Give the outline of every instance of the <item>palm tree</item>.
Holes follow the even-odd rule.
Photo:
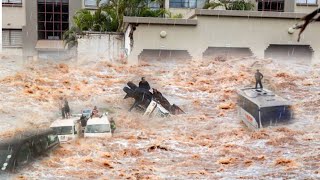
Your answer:
[[[167,13],[164,8],[164,0],[109,0],[106,2],[102,2],[101,0],[97,0],[97,10],[93,13],[89,11],[84,9],[77,12],[73,18],[75,26],[70,28],[69,30],[64,33],[63,38],[65,42],[69,49],[77,45],[77,36],[81,36],[84,34],[83,31],[88,31],[111,32],[119,32],[123,31],[123,17],[126,16],[152,17],[162,17]],[[151,10],[148,6],[148,2],[158,2],[162,4],[158,10]]]
[[[101,3],[101,0],[97,0],[97,3],[101,9],[111,16],[111,20],[117,22],[117,30],[118,32],[123,30],[123,17],[126,16],[149,17],[159,17],[163,16],[166,12],[163,7],[164,7],[164,0],[109,0],[109,1],[105,3]],[[157,2],[161,3],[160,5],[160,9],[158,10],[151,10],[148,6],[149,1],[150,2]]]

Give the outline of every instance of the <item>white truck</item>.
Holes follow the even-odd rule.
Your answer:
[[[111,127],[108,117],[108,113],[106,113],[101,116],[102,117],[97,117],[89,118],[87,122],[87,126],[85,128],[84,137],[102,137],[100,138],[110,137],[112,136]]]
[[[72,117],[69,119],[59,119],[53,122],[50,127],[51,128],[57,133],[59,140],[62,143],[75,139],[77,136],[77,132],[76,127],[77,121],[80,119],[77,117]]]

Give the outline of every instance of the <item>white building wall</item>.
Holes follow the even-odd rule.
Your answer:
[[[124,35],[122,34],[109,33],[107,34],[90,34],[85,36],[85,37],[78,39],[78,58],[79,60],[84,59],[82,60],[88,59],[94,61],[114,61],[125,57],[124,40]]]
[[[2,9],[2,28],[7,29],[22,29],[22,26],[26,25],[26,11],[25,6],[26,0],[22,0],[22,7],[15,7],[3,6]],[[34,16],[37,16],[36,12],[34,12]]]

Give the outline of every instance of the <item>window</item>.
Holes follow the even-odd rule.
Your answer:
[[[262,126],[266,126],[278,123],[289,121],[292,117],[292,115],[291,108],[287,106],[276,106],[272,107],[266,107],[261,109],[261,116]]]
[[[62,35],[65,31],[69,29],[69,5],[68,0],[38,0],[38,39],[58,40],[62,39]]]
[[[2,3],[5,4],[22,4],[22,0],[2,0]]]
[[[97,0],[84,0],[84,3],[85,7],[90,7],[88,8],[92,7],[90,8],[96,8],[97,6]],[[104,3],[106,3],[110,0],[101,0],[100,5]]]
[[[161,6],[160,3],[155,1],[151,2],[151,0],[149,0],[148,3],[148,7],[153,10],[157,10],[160,9]]]
[[[259,0],[258,3],[258,11],[269,11],[284,12],[284,0]]]
[[[3,29],[2,34],[2,45],[5,47],[22,47],[22,30],[16,29],[18,30],[10,29]]]
[[[95,125],[87,125],[86,130],[85,132],[88,133],[106,133],[110,132],[110,126],[106,124],[97,124]]]
[[[238,107],[239,106],[253,116],[256,120],[257,121],[259,121],[259,107],[254,103],[244,97],[239,95],[237,103],[238,103]]]
[[[61,127],[55,127],[53,128],[55,132],[59,135],[72,135],[74,130],[74,127],[72,126],[63,126]]]
[[[196,8],[197,6],[197,0],[170,0],[169,5],[170,8]]]
[[[317,0],[296,0],[297,5],[298,4],[307,5],[317,5]]]

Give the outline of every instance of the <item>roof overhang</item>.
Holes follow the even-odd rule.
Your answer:
[[[134,24],[150,24],[167,25],[177,25],[192,26],[196,26],[197,24],[197,20],[195,19],[181,19],[163,18],[145,17],[131,17],[125,16],[123,20],[125,22],[123,23]]]
[[[234,17],[238,17],[257,18],[271,18],[290,19],[300,19],[306,15],[308,15],[306,13],[286,12],[281,12],[261,11],[252,11],[232,10],[218,10],[200,9],[196,9],[194,15],[189,18],[193,18],[197,16],[217,16]]]
[[[38,40],[36,44],[35,49],[39,51],[67,51],[67,49],[64,44],[63,40]]]

